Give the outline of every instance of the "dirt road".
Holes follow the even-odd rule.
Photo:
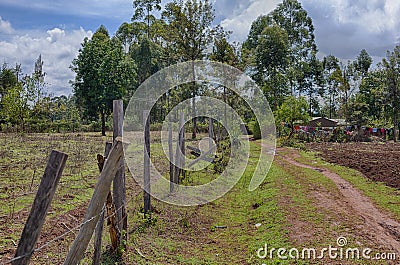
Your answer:
[[[393,251],[400,254],[400,223],[392,218],[388,214],[381,211],[364,195],[357,189],[353,187],[350,183],[343,179],[337,174],[326,169],[303,164],[295,160],[299,155],[296,150],[278,149],[276,161],[282,165],[289,163],[292,166],[314,170],[319,172],[334,182],[340,192],[340,198],[336,198],[322,191],[313,193],[313,195],[319,202],[317,207],[326,207],[340,214],[344,223],[347,216],[351,216],[361,221],[357,226],[353,228],[358,237],[361,237],[372,245],[382,247],[382,249]]]

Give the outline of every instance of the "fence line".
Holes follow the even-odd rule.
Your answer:
[[[55,242],[65,237],[69,234],[74,232],[74,231],[78,230],[84,225],[89,222],[93,221],[95,218],[100,217],[103,213],[105,209],[104,206],[102,210],[98,215],[97,215],[78,225],[65,232],[61,235],[47,242],[43,245],[33,250],[32,253],[38,252],[39,251],[45,248]],[[25,257],[30,254],[25,254],[11,259],[8,261],[1,263],[0,264],[1,265],[11,264],[14,261]],[[135,198],[142,191],[139,191],[139,192],[133,195],[132,196],[126,203],[127,204],[134,200]],[[116,215],[114,212],[113,214],[106,217],[105,220],[106,221],[110,218],[115,216]]]

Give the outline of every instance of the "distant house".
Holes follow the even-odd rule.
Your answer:
[[[337,123],[337,126],[346,126],[351,125],[348,121],[347,123],[345,119],[331,119]]]
[[[335,127],[339,124],[336,121],[322,117],[315,117],[309,122],[307,126],[310,127],[315,127],[330,128]]]

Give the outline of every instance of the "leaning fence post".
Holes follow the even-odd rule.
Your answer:
[[[106,161],[103,169],[99,176],[93,195],[89,203],[84,219],[77,236],[72,245],[64,262],[64,265],[71,265],[78,264],[83,257],[97,223],[108,193],[110,189],[111,183],[114,178],[120,164],[119,165],[121,158],[122,160],[123,148],[122,140],[117,139],[113,146],[108,158]]]
[[[144,146],[144,212],[145,216],[146,214],[151,212],[151,208],[150,189],[151,189],[150,184],[150,112],[148,111],[144,111],[143,113],[144,131],[144,141],[145,139]]]
[[[125,172],[124,161],[125,160],[121,159],[118,170],[115,176],[113,188],[113,198],[115,207],[117,211],[117,225],[120,232],[119,238],[119,242],[122,243],[123,248],[125,249],[125,244],[123,243],[127,238],[127,228],[126,203],[126,195],[125,176]],[[124,112],[123,111],[123,100],[113,100],[113,141],[118,137],[122,137]]]
[[[47,165],[32,206],[31,211],[26,223],[20,239],[19,244],[12,262],[13,265],[28,264],[34,250],[34,247],[39,236],[52,200],[54,196],[56,189],[66,163],[68,156],[64,153],[52,150]]]
[[[94,248],[93,260],[92,265],[98,265],[100,264],[101,252],[102,238],[104,223],[105,218],[105,214],[104,209],[98,221],[97,225],[95,229]],[[103,169],[105,161],[111,149],[112,145],[112,143],[107,142],[105,146],[104,156],[98,155],[97,157],[99,170],[100,174]],[[106,207],[105,203],[103,207]]]

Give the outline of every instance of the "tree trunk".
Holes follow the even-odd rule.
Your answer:
[[[194,63],[192,60],[192,75],[193,79],[192,88],[192,97],[193,95],[192,102],[192,116],[193,126],[192,139],[196,139],[197,135],[197,126],[196,109],[196,104],[195,100],[196,94],[196,84],[194,80],[195,80],[195,74]]]
[[[397,142],[397,135],[396,130],[398,126],[397,117],[398,113],[396,112],[398,112],[396,107],[394,107],[394,113],[393,120],[394,124],[393,129],[394,129],[393,132],[393,138],[394,142]]]
[[[105,117],[105,112],[103,111],[101,111],[101,120],[102,132],[102,136],[106,136],[106,132]]]

